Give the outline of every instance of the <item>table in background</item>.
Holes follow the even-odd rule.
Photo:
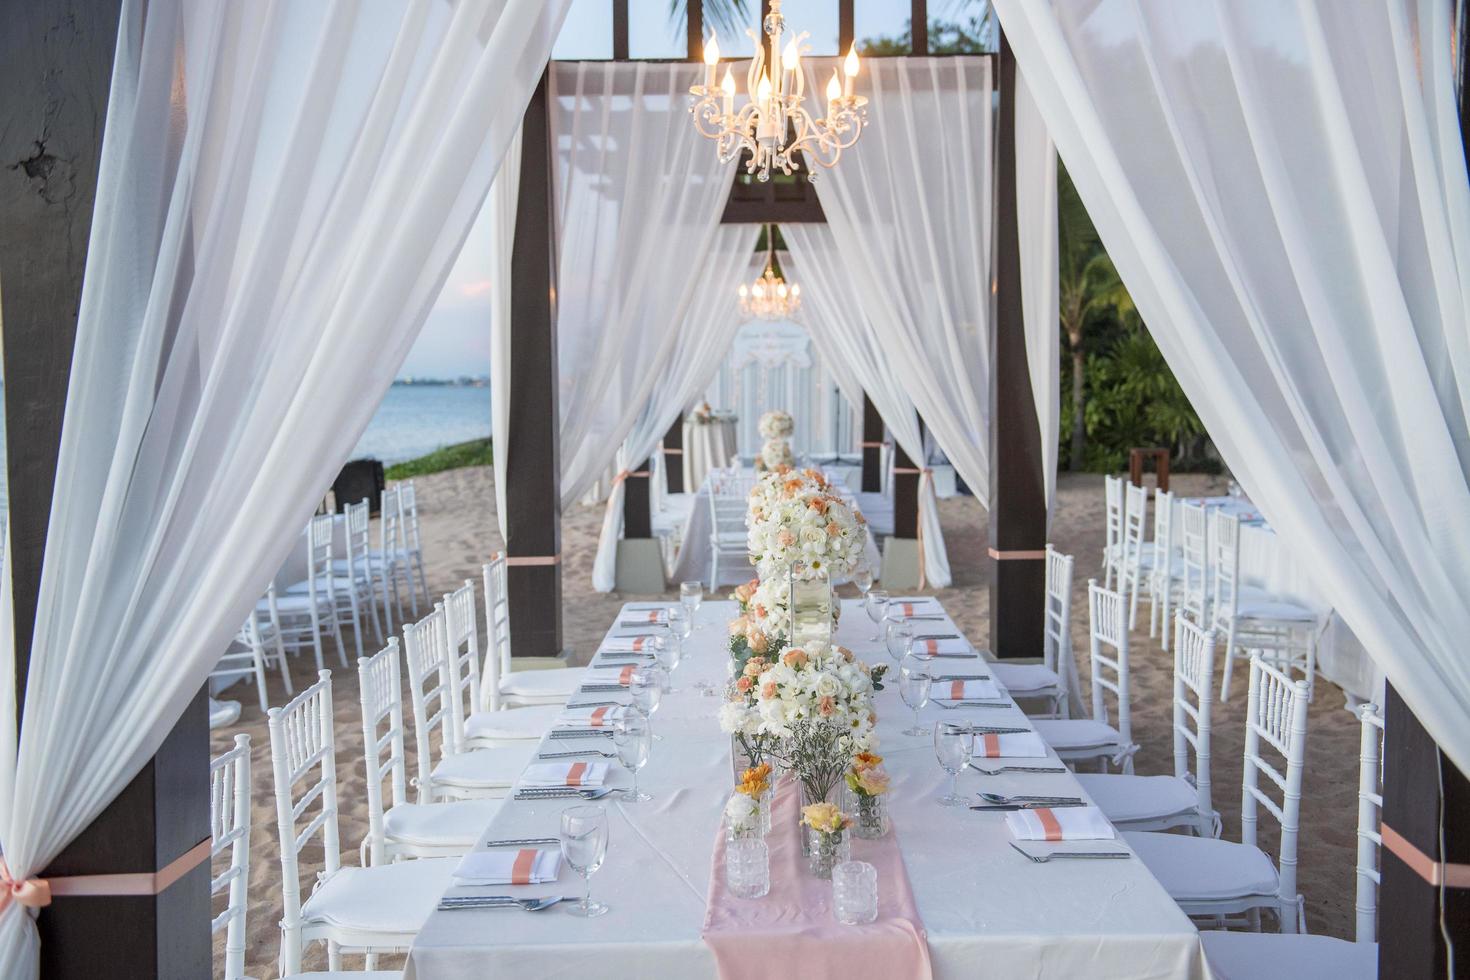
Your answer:
[[[702,486],[710,469],[727,467],[738,458],[736,416],[716,414],[707,422],[695,421],[692,416],[686,416],[682,426],[683,452],[682,460],[684,487],[690,489]]]
[[[409,952],[406,980],[477,980],[484,977],[563,977],[715,978],[715,959],[701,937],[715,836],[732,783],[729,738],[720,733],[715,716],[719,701],[693,689],[698,679],[722,684],[727,675],[724,625],[737,612],[734,602],[706,602],[699,609],[686,660],[674,677],[679,692],[665,697],[653,720],[659,740],[638,782],[655,798],[646,804],[625,804],[607,796],[610,838],[606,862],[593,879],[593,895],[612,907],[601,919],[581,920],[556,909],[534,914],[503,910],[433,912]],[[925,925],[935,977],[1206,977],[1196,930],[1140,861],[1065,861],[1033,865],[1012,849],[1002,813],[943,807],[934,802],[947,778],[938,767],[929,737],[902,736],[913,717],[898,697],[896,678],[878,696],[880,750],[892,777],[891,814],[918,909]],[[569,801],[507,801],[481,840],[558,834],[560,813]],[[1084,795],[1072,774],[986,777],[968,770],[960,778],[960,790]],[[888,660],[877,644],[866,641],[874,628],[853,599],[845,601],[837,640],[871,663]],[[946,710],[930,704],[921,714],[925,722],[963,719],[988,724],[1029,725],[1019,708]],[[581,881],[567,868],[556,885],[510,889],[532,894],[580,894]],[[628,774],[616,767],[611,784],[629,786]],[[935,632],[959,632],[950,622],[934,621]],[[939,661],[961,669],[967,660]]]

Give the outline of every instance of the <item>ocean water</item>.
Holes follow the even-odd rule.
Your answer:
[[[491,431],[491,396],[488,387],[394,384],[389,390],[359,442],[351,458],[374,457],[389,465],[419,457],[442,447],[479,438],[489,438]]]

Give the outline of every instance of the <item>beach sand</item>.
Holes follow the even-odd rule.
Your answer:
[[[1307,926],[1314,933],[1352,939],[1359,723],[1344,708],[1343,692],[1328,682],[1319,682],[1310,711],[1307,766],[1299,852],[1300,889],[1306,897]],[[473,578],[479,584],[481,562],[502,546],[495,516],[491,469],[465,468],[416,479],[430,594],[439,596]],[[267,728],[253,691],[236,687],[223,696],[240,698],[244,709],[237,725],[212,732],[212,753],[225,752],[239,730],[251,735],[254,790],[251,843],[251,903],[247,923],[247,972],[254,977],[277,977],[281,872]],[[955,582],[950,589],[931,590],[976,645],[987,643],[990,563],[986,558],[987,512],[971,497],[940,501],[941,519]],[[594,593],[590,574],[603,508],[576,507],[563,518],[564,640],[577,662],[585,662],[622,603],[635,596]],[[1086,578],[1096,574],[1103,546],[1103,491],[1101,475],[1061,475],[1051,539],[1058,548],[1077,557],[1072,630],[1085,692],[1088,684]],[[1134,760],[1138,774],[1172,773],[1172,660],[1148,634],[1142,605],[1131,649],[1133,735],[1142,747]],[[368,821],[356,670],[342,668],[329,642],[326,659],[333,672],[343,864],[355,864]],[[1245,673],[1238,669],[1231,701],[1215,704],[1212,773],[1215,807],[1223,813],[1225,839],[1239,840]],[[1224,479],[1175,474],[1170,488],[1185,495],[1224,493]],[[302,853],[302,887],[307,892],[322,861],[319,846]],[[293,678],[298,691],[314,679],[310,656],[293,659]],[[1275,856],[1274,821],[1264,817],[1261,846]],[[326,969],[325,957],[319,944],[307,952],[306,969]],[[287,700],[273,677],[269,696],[276,705]],[[216,975],[221,974],[223,935],[215,938]],[[399,956],[380,959],[381,969],[402,964]],[[375,639],[365,636],[364,650],[377,650]],[[409,772],[415,771],[409,736]]]

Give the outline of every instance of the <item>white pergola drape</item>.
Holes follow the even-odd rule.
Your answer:
[[[1449,0],[1303,0],[1299,3],[1108,0],[1090,4],[995,0],[1003,27],[1077,188],[1150,330],[1231,468],[1290,549],[1317,568],[1319,585],[1453,763],[1470,772],[1470,659],[1463,653],[1470,615],[1470,201],[1456,106]]]
[[[991,63],[988,58],[958,57],[869,59],[863,64],[870,121],[859,141],[834,168],[818,173],[817,191],[846,274],[846,283],[881,339],[883,353],[944,453],[982,504],[989,501],[989,343],[991,296],[993,122]],[[820,93],[832,72],[832,58],[806,61],[808,91]],[[909,454],[922,467],[924,455]]]
[[[735,292],[749,268],[759,226],[734,224],[718,226],[705,260],[691,266],[690,273],[697,289],[676,331],[674,347],[663,364],[649,367],[658,380],[644,409],[619,451],[619,469],[630,469],[650,457],[679,414],[693,403],[720,365],[741,323]],[[617,543],[623,533],[624,485],[620,480],[611,487],[593,568],[593,582],[595,590],[606,593],[615,589]]]
[[[519,193],[521,138],[519,128],[507,150],[485,206],[491,209],[491,311],[490,339],[492,422],[492,460],[495,486],[497,522],[503,542],[509,532],[506,493],[510,437],[510,411],[513,376],[511,352],[511,295],[512,260]]]
[[[689,64],[575,62],[552,64],[551,126],[553,132],[558,255],[558,304],[557,322],[563,506],[577,500],[607,471],[656,389],[667,380],[660,373],[674,352],[690,304],[704,284],[696,273],[708,260],[731,184],[734,162],[720,164],[710,144],[693,134],[688,113],[688,90],[703,69]]]
[[[784,269],[788,278],[803,286],[803,319],[824,358],[843,365],[858,386],[869,395],[899,447],[922,467],[923,439],[910,387],[897,371],[888,340],[866,313],[860,291],[852,282],[853,271],[837,242],[835,228],[825,224],[788,224],[781,230],[790,251]],[[952,581],[932,479],[926,475],[920,479],[918,520],[923,539],[924,577],[928,586],[946,588]]]
[[[0,849],[17,879],[35,874],[94,819],[155,751],[282,560],[385,393],[460,250],[561,25],[568,0],[481,0],[456,4],[236,3],[219,0],[124,0],[20,736],[11,679],[0,685]],[[0,977],[27,978],[37,974],[38,938],[27,911],[12,901],[0,913]],[[13,665],[13,631],[0,628],[0,664]],[[0,623],[11,616],[7,588]]]

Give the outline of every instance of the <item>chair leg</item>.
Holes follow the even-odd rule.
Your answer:
[[[374,633],[380,646],[385,643],[382,622],[379,616],[376,589],[371,576],[363,584],[363,589],[361,597],[371,618]]]
[[[421,589],[426,607],[431,606],[431,601],[429,595],[421,551],[415,551],[411,557],[418,581],[418,587]]]
[[[259,645],[252,645],[253,662],[254,672],[257,688],[258,700],[262,713],[268,712],[269,708],[266,686],[266,680],[265,657],[263,647]]]
[[[1170,637],[1171,629],[1170,625],[1171,621],[1172,589],[1172,579],[1165,584],[1162,590],[1162,648],[1164,652],[1169,652]]]
[[[340,612],[335,603],[330,611],[331,628],[336,649],[338,653],[341,666],[345,668],[347,664],[344,642],[341,631],[341,617]]]
[[[1140,589],[1140,581],[1138,573],[1134,573],[1128,578],[1130,596],[1129,600],[1130,604],[1129,613],[1129,627],[1130,631],[1136,628],[1137,609]]]
[[[1235,632],[1235,625],[1232,619],[1227,634],[1225,648],[1225,662],[1220,695],[1221,703],[1227,702],[1229,697],[1231,680],[1236,653]]]
[[[340,971],[342,967],[341,961],[342,957],[340,946],[334,941],[328,940],[327,944],[328,948],[328,966],[330,971]]]
[[[359,660],[363,657],[362,636],[362,625],[357,592],[354,587],[348,594],[351,620],[354,633],[354,640],[356,656]]]
[[[314,605],[311,614],[311,619],[315,661],[318,673],[325,668],[322,644],[322,627],[319,609]]]
[[[280,629],[277,629],[274,639],[277,660],[286,694],[288,698],[295,693],[291,679]]]

